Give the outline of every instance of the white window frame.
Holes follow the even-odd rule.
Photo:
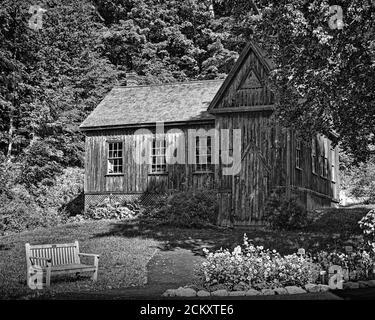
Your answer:
[[[213,140],[211,136],[196,136],[195,139],[195,172],[200,173],[208,172],[212,172],[212,146]]]
[[[296,138],[296,144],[295,163],[295,167],[300,170],[302,169],[302,161],[301,163],[302,157],[302,143],[300,138]]]
[[[311,166],[312,173],[316,175],[317,173],[317,146],[316,139],[315,136],[312,140],[311,151],[311,162],[312,168]]]
[[[331,181],[335,183],[336,181],[336,153],[334,148],[331,148]]]
[[[123,148],[123,142],[121,141],[108,141],[107,168],[107,174],[110,175],[116,175],[123,174],[124,172]]]
[[[328,142],[327,138],[324,138],[323,143],[323,147],[321,151],[320,158],[321,156],[320,172],[321,170],[320,174],[322,178],[327,179],[328,177],[329,164],[328,157]]]
[[[153,174],[163,174],[167,173],[166,152],[166,142],[165,138],[154,138],[152,142],[151,159],[151,164],[150,173]]]

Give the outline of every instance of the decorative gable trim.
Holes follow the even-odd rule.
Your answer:
[[[251,51],[255,54],[267,72],[270,72],[274,67],[273,62],[266,58],[265,53],[257,46],[251,41],[250,41],[243,50],[240,55],[236,63],[226,78],[224,82],[213,99],[208,108],[208,110],[211,114],[215,110],[217,106],[223,98],[226,92],[230,87],[234,78],[242,67],[247,58]],[[260,79],[259,75],[257,79]]]
[[[240,85],[237,90],[256,89],[262,88],[264,85],[263,81],[261,80],[254,67],[251,67],[249,71],[242,81]]]

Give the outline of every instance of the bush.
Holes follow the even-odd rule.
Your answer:
[[[12,199],[6,205],[0,208],[0,233],[13,232],[20,232],[28,229],[32,229],[38,227],[47,227],[61,222],[61,218],[54,210],[43,210],[35,203],[31,197],[28,199],[18,195]]]
[[[248,242],[246,235],[244,235],[244,242],[242,247],[238,246],[231,252],[222,249],[213,253],[205,250],[207,261],[203,263],[201,267],[198,271],[198,277],[201,279],[203,286],[209,290],[218,286],[223,286],[229,290],[237,290],[240,285],[242,290],[246,290],[250,288],[258,289],[272,289],[280,287],[296,285],[301,286],[311,283],[315,283],[319,276],[319,266],[313,262],[311,258],[307,257],[300,257],[296,254],[281,256],[276,250],[272,250],[265,249],[261,246],[255,246]]]
[[[321,251],[313,258],[321,267],[324,270],[328,273],[330,266],[335,265],[341,266],[345,271],[345,268],[349,272],[356,271],[356,280],[365,280],[369,279],[373,271],[373,255],[362,249],[358,249],[350,253],[344,253],[336,250],[329,253],[325,251]]]
[[[370,210],[358,223],[360,227],[363,231],[363,233],[368,245],[373,252],[375,252],[375,210]]]
[[[344,237],[348,237],[362,234],[361,230],[357,222],[365,215],[368,210],[363,208],[357,207],[353,208],[327,208],[323,210],[318,210],[321,212],[311,212],[311,220],[309,223],[308,230],[311,232],[315,232],[331,234],[337,233]]]
[[[343,159],[347,162],[346,166],[340,165],[343,167],[340,171],[341,181],[341,188],[346,191],[348,195],[358,199],[363,199],[365,203],[369,204],[371,203],[375,203],[375,156],[372,156],[367,163],[360,163],[356,165],[352,164],[349,159]],[[340,162],[343,157],[341,155]]]
[[[23,185],[17,184],[13,181],[7,180],[6,193],[4,190],[0,195],[0,229],[1,233],[8,232],[17,232],[38,227],[45,227],[66,222],[69,215],[81,213],[83,206],[83,198],[80,205],[72,206],[72,203],[81,195],[83,188],[83,170],[79,168],[68,168],[64,170],[63,174],[50,181],[51,183],[45,184],[46,180],[38,185],[27,188]]]
[[[103,202],[96,205],[91,206],[87,208],[83,216],[84,219],[96,220],[105,219],[109,219],[122,220],[126,219],[128,220],[136,218],[141,212],[141,208],[137,202],[129,202],[121,204],[121,203],[114,201],[110,198],[106,198]]]
[[[158,204],[147,208],[143,221],[179,227],[193,228],[194,227],[203,227],[216,224],[218,213],[218,206],[215,192],[210,190],[199,190],[195,191],[178,192],[166,197],[161,197]]]
[[[296,198],[289,199],[279,194],[275,193],[270,196],[270,197],[265,206],[264,215],[266,221],[270,224],[272,228],[279,229],[291,230],[300,229],[306,227],[308,218],[307,212],[304,207],[299,204]]]
[[[63,215],[72,216],[83,213],[84,207],[83,187],[84,183],[84,170],[80,168],[65,168],[63,173],[52,180],[50,185],[45,181],[38,184],[37,188],[33,189],[35,199],[39,206],[46,209],[53,209]]]

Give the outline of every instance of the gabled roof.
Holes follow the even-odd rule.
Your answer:
[[[251,40],[245,47],[241,53],[238,59],[233,67],[215,96],[209,106],[208,111],[214,109],[217,104],[222,98],[226,91],[229,87],[233,79],[242,67],[247,57],[252,50],[258,58],[266,69],[268,71],[274,70],[275,66],[274,62],[270,59],[265,51],[253,42]]]
[[[224,81],[222,80],[212,80],[208,81],[195,81],[183,83],[143,86],[115,87],[109,92],[101,102],[85,120],[80,127],[81,130],[85,130],[126,126],[144,124],[153,124],[156,122],[182,122],[198,120],[204,120],[215,119],[212,115],[207,112],[207,108]]]

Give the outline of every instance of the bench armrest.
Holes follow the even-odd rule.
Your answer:
[[[98,258],[101,256],[98,254],[94,254],[82,253],[77,254],[81,256],[94,257]]]

